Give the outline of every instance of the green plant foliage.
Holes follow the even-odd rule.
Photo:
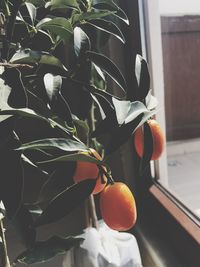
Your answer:
[[[91,20],[88,22],[86,23],[96,28],[109,34],[113,35],[119,39],[123,43],[125,43],[125,39],[122,32],[121,31],[116,24],[113,23],[113,22],[101,19],[93,19],[95,20]]]
[[[48,8],[50,5],[51,10],[65,8],[70,8],[79,10],[79,6],[76,0],[53,0],[49,1],[46,5]]]
[[[147,95],[149,91],[150,87],[150,78],[148,69],[146,61],[139,55],[136,56],[135,67],[135,73],[137,81],[138,89],[138,100],[144,100]]]
[[[39,226],[57,221],[65,216],[75,208],[80,201],[82,202],[89,194],[91,194],[95,186],[96,181],[93,179],[88,179],[86,180],[81,182],[73,185],[62,192],[54,198],[52,200],[43,212],[37,219],[35,222],[35,226]]]
[[[103,55],[92,51],[87,51],[86,54],[87,58],[89,59],[99,67],[111,77],[125,92],[127,87],[125,80],[122,74],[118,68],[110,59]]]
[[[79,244],[82,240],[78,238],[70,238],[53,237],[45,241],[39,241],[37,227],[57,221],[66,216],[90,196],[95,186],[96,180],[87,180],[74,184],[73,177],[78,161],[88,162],[97,164],[101,172],[102,165],[109,169],[107,156],[115,151],[132,136],[135,130],[146,122],[155,112],[157,101],[151,94],[149,73],[146,61],[140,56],[136,56],[133,73],[136,83],[135,89],[137,97],[134,102],[127,98],[126,93],[129,89],[121,69],[104,52],[104,47],[111,36],[122,45],[127,41],[121,29],[121,22],[124,27],[128,27],[129,22],[125,13],[113,0],[2,0],[0,4],[0,63],[0,157],[1,161],[0,198],[6,210],[0,220],[5,216],[14,226],[27,250],[18,256],[15,263],[31,264],[44,262],[58,255]],[[149,162],[152,146],[151,134],[145,123],[145,155],[141,164],[141,170],[145,169]],[[99,148],[105,155],[102,160],[96,159],[91,153],[90,147]],[[123,98],[111,94],[112,90],[110,80],[114,81]],[[30,184],[38,185],[32,189],[38,192],[31,192]],[[106,173],[109,182],[111,182],[110,174]],[[6,256],[2,253],[0,249],[0,258]],[[0,245],[5,248],[4,241]]]
[[[46,241],[40,241],[36,242],[34,247],[30,250],[28,250],[24,252],[17,258],[15,262],[26,264],[42,263],[50,260],[57,255],[62,254],[63,254],[68,250],[73,247],[78,245],[84,240],[81,238],[72,238],[74,237],[61,238],[57,236],[52,237]]]

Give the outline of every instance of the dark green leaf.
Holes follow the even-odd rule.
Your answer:
[[[78,57],[84,53],[86,51],[91,49],[91,46],[89,38],[85,32],[79,27],[75,27],[74,30],[74,50],[77,57]]]
[[[17,109],[11,108],[9,109],[1,110],[0,113],[0,115],[13,115],[18,116],[27,117],[43,120],[49,123],[51,122],[46,118],[38,114],[31,109],[27,108],[23,108]]]
[[[64,217],[85,200],[92,192],[95,186],[96,182],[96,180],[92,179],[88,179],[86,180],[81,182],[73,185],[61,193],[52,200],[43,212],[38,218],[35,223],[36,226],[40,226],[46,224],[54,222]]]
[[[14,68],[6,68],[6,69],[2,75],[2,76],[5,81],[5,85],[7,85],[11,88],[11,92],[8,98],[8,105],[14,108],[22,108],[27,106],[28,102],[26,89],[25,88],[22,80],[22,76],[19,70]]]
[[[11,118],[8,118],[0,123],[0,149],[1,149],[6,146],[6,145],[9,140],[9,139],[13,132],[15,124],[15,119],[13,117],[9,117]]]
[[[98,106],[99,110],[101,114],[102,119],[105,119],[107,115],[109,116],[113,113],[115,113],[114,106],[112,102],[112,97],[111,100],[104,96],[106,95],[102,94],[103,91],[97,90],[99,91],[95,91],[91,93],[92,96],[94,100]]]
[[[73,29],[71,24],[70,21],[64,18],[60,17],[57,17],[52,19],[48,18],[48,19],[46,18],[40,21],[36,26],[37,29],[39,29],[47,30],[51,33],[58,35],[61,39],[65,40],[69,40],[72,36],[73,32]]]
[[[74,131],[74,129],[69,126],[65,124],[64,126],[62,125],[58,122],[50,118],[47,118],[39,114],[38,114],[31,109],[27,108],[15,109],[10,108],[8,109],[7,109],[0,111],[0,115],[11,115],[20,117],[31,118],[41,120],[46,122],[54,128],[55,127],[57,127],[66,133],[70,133]]]
[[[135,67],[135,73],[137,81],[138,89],[138,95],[139,99],[137,100],[144,100],[147,95],[149,91],[150,87],[150,77],[147,64],[145,60],[139,55],[136,56]]]
[[[6,208],[7,213],[9,218],[13,218],[16,214],[20,207],[22,202],[23,191],[24,181],[24,175],[23,170],[20,159],[22,154],[18,151],[14,151],[10,149],[6,148],[5,149],[1,151],[0,159],[1,165],[1,173],[4,175],[1,175],[0,180],[0,195],[3,202]],[[10,140],[11,143],[15,140]]]
[[[114,15],[125,22],[125,23],[129,25],[129,21],[127,16],[124,11],[120,8],[111,0],[94,0],[93,3],[93,7],[96,9],[101,10],[105,10],[114,11],[116,12],[112,14]]]
[[[70,249],[75,246],[77,246],[84,240],[81,238],[75,238],[73,237],[63,238],[55,236],[45,241],[42,241],[36,242],[35,246],[30,250],[25,251],[20,255],[19,255],[15,261],[15,263],[19,262],[20,263],[26,264],[43,263],[50,260],[57,255],[63,254]]]
[[[67,70],[60,60],[54,56],[46,52],[38,51],[34,51],[30,49],[26,49],[24,50],[20,50],[16,52],[13,56],[10,61],[12,63],[33,64],[37,63],[50,65],[58,67],[67,71]]]
[[[32,24],[33,26],[36,18],[37,12],[37,11],[36,7],[31,3],[29,3],[25,2],[26,7],[28,11],[30,19],[31,19]]]
[[[79,6],[76,0],[51,0],[51,1],[47,3],[48,4],[46,5],[51,7],[51,10],[57,9],[70,8],[79,10]]]
[[[101,54],[95,52],[89,51],[86,52],[87,57],[104,71],[123,89],[126,90],[127,87],[126,82],[122,74],[115,64],[108,58],[105,56]]]
[[[72,114],[68,103],[67,102],[61,94],[60,92],[59,92],[56,98],[50,105],[53,113],[57,115],[59,119],[64,120],[67,124],[70,128],[71,126],[72,131],[75,130],[72,118]]]
[[[36,6],[39,7],[40,6],[44,6],[46,2],[46,0],[26,0],[27,3],[31,3]]]
[[[38,114],[40,114],[45,117],[51,117],[52,115],[52,113],[50,109],[49,109],[44,101],[33,93],[31,91],[27,90],[27,92],[29,108],[33,110]]]
[[[69,154],[55,158],[46,161],[38,162],[41,163],[60,162],[73,161],[78,161],[89,162],[101,165],[104,164],[102,161],[95,158],[91,156],[88,155],[90,154],[83,152],[78,152],[80,153]]]
[[[24,172],[24,189],[23,202],[27,204],[28,203],[35,203],[37,200],[39,191],[42,185],[46,182],[49,177],[48,173],[44,171],[37,166],[28,158],[24,155],[22,154],[21,158]],[[33,155],[33,153],[29,153],[31,154],[32,157]],[[37,157],[36,157],[37,159],[39,158]]]
[[[95,64],[93,62],[93,66],[96,71],[103,81],[105,82],[106,78],[105,80],[105,76],[101,69]]]
[[[156,114],[156,110],[151,110],[153,111],[146,110],[148,111],[144,112],[142,118],[140,122],[135,130],[139,127],[141,126],[149,119],[154,115]]]
[[[119,149],[121,145],[125,143],[132,135],[134,131],[140,122],[141,120],[142,115],[139,115],[138,117],[129,123],[125,124],[124,124],[120,127],[118,127],[114,129],[110,132],[108,143],[105,145],[105,149],[106,155],[108,155]]]
[[[33,219],[31,214],[27,208],[23,205],[22,205],[16,215],[12,221],[12,222],[19,233],[21,238],[21,240],[27,248],[31,248],[34,245],[36,237],[36,232],[34,227],[33,226]]]
[[[48,180],[44,183],[40,191],[39,197],[38,198],[38,202],[43,202],[48,201],[55,197],[55,196],[59,194],[74,183],[73,178],[76,166],[76,162],[64,162],[62,163],[56,163],[56,168],[50,176]]]
[[[118,38],[118,39],[124,43],[125,43],[125,39],[122,32],[121,31],[117,26],[117,25],[110,21],[105,20],[101,19],[97,19],[95,20],[91,20],[88,22],[87,23],[93,26],[97,29],[101,30],[108,33],[109,34],[113,35]]]
[[[22,40],[21,43],[23,47],[28,47],[32,50],[37,51],[49,51],[54,47],[55,43],[53,39],[49,33],[43,30],[37,30],[37,32],[33,35],[29,36],[29,38],[25,39]]]
[[[38,140],[28,143],[22,145],[18,150],[37,149],[48,150],[57,149],[68,152],[81,151],[88,151],[88,148],[81,142],[76,141],[71,139],[61,138],[48,138],[46,139]]]
[[[153,150],[153,139],[150,127],[149,127],[148,123],[144,123],[144,149],[143,156],[140,163],[140,174],[142,175],[146,168],[149,164],[152,156]]]

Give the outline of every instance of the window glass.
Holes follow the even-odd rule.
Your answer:
[[[173,0],[173,4],[169,5],[169,0],[159,0],[159,7],[161,27],[161,35],[163,62],[164,84],[166,128],[167,150],[167,162],[168,184],[169,189],[185,204],[197,215],[200,216],[200,51],[200,0]]]

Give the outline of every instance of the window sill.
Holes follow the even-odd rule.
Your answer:
[[[152,185],[149,190],[150,192],[159,202],[173,217],[185,230],[199,245],[200,247],[200,224],[199,220],[196,216],[191,214],[191,212],[176,199],[167,191],[164,189],[159,185]]]
[[[200,267],[200,232],[199,221],[196,216],[192,216],[186,208],[180,207],[181,205],[169,192],[156,182],[151,185],[143,194],[143,196],[138,201],[138,222],[134,234],[136,235],[139,245],[143,261],[144,267],[187,267]]]

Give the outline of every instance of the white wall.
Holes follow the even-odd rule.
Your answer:
[[[196,14],[200,15],[200,0],[158,0],[159,4],[160,14],[163,15],[185,15]]]

